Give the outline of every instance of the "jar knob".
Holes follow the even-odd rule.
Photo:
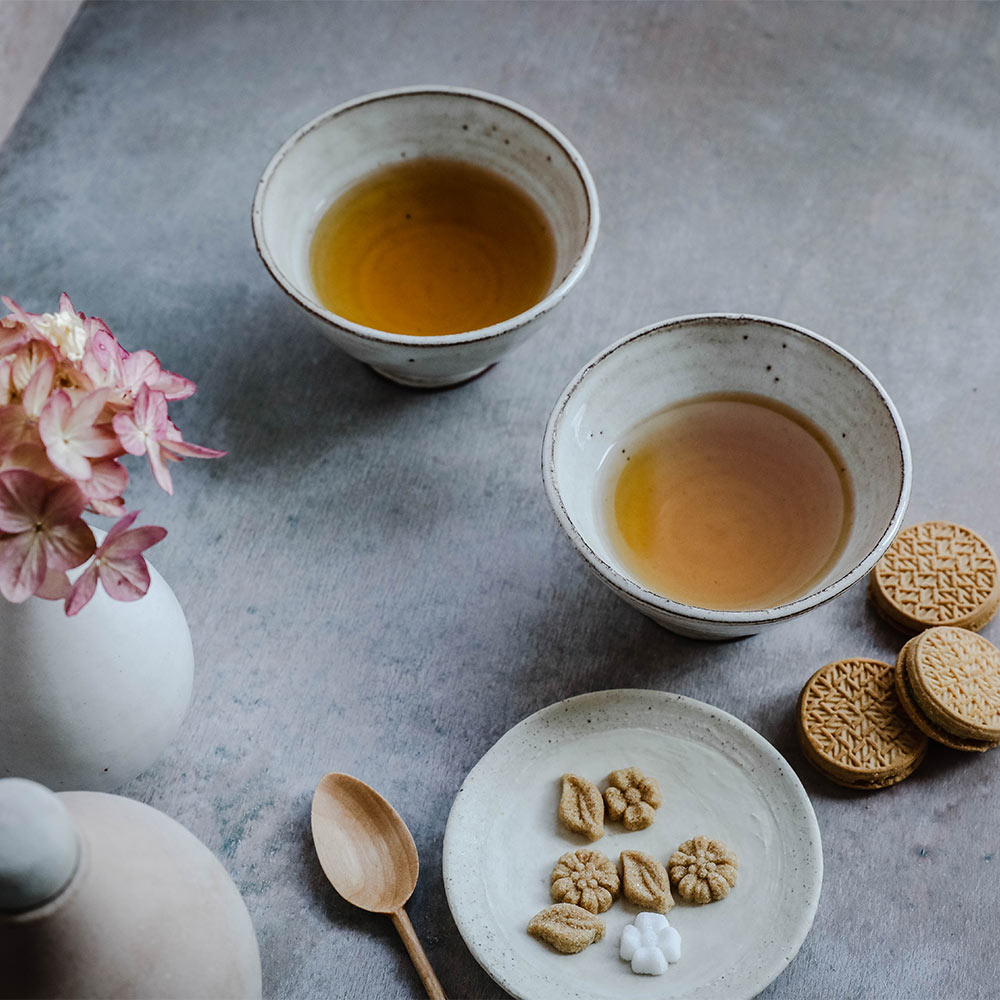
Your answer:
[[[65,806],[55,794],[41,784],[21,778],[0,778],[0,913],[32,909],[57,896],[73,876],[79,860],[79,840],[73,819]]]

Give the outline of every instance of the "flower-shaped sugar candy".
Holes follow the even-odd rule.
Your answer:
[[[634,923],[626,926],[623,931],[620,946],[620,955],[623,960],[630,962],[632,971],[637,974],[660,975],[667,971],[668,964],[677,962],[680,958],[680,935],[662,914],[651,912],[641,912],[635,919]]]

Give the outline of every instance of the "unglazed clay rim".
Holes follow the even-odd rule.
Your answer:
[[[837,597],[870,572],[892,542],[901,528],[910,496],[912,472],[909,443],[899,414],[885,390],[867,367],[835,343],[803,327],[772,318],[742,313],[706,313],[681,316],[645,327],[612,344],[582,368],[567,385],[551,413],[544,433],[542,455],[542,477],[550,504],[559,523],[580,555],[611,589],[644,607],[669,614],[691,623],[696,628],[703,623],[739,626],[765,626],[795,618]],[[571,519],[561,495],[555,471],[555,442],[562,430],[565,411],[573,395],[584,381],[615,352],[626,349],[640,339],[707,321],[742,324],[752,323],[774,327],[811,340],[847,361],[874,388],[890,418],[899,446],[899,489],[890,521],[874,546],[853,569],[820,589],[794,601],[771,608],[741,611],[722,611],[690,605],[661,596],[621,573],[595,552]]]
[[[463,87],[418,85],[380,91],[350,100],[322,113],[302,126],[283,143],[266,167],[258,183],[252,207],[252,224],[256,249],[265,266],[280,288],[295,302],[318,320],[365,340],[408,347],[412,349],[443,349],[449,346],[490,340],[507,334],[533,321],[550,310],[564,298],[586,271],[593,253],[599,229],[600,213],[595,183],[582,157],[569,140],[548,121],[524,106],[490,93]],[[477,330],[441,336],[415,336],[390,333],[356,323],[324,308],[318,303],[300,294],[279,268],[271,253],[262,221],[263,205],[271,178],[289,152],[304,136],[344,113],[373,102],[415,96],[422,94],[448,95],[497,105],[520,116],[553,139],[566,155],[576,172],[585,196],[588,214],[585,241],[571,268],[561,282],[533,307],[506,320]]]
[[[823,860],[820,830],[809,797],[791,766],[765,738],[737,718],[710,705],[678,694],[654,690],[618,689],[575,696],[535,712],[510,729],[483,756],[464,779],[449,814],[443,845],[443,875],[448,903],[462,937],[479,964],[504,990],[521,1000],[616,1000],[648,995],[641,977],[624,979],[629,987],[620,992],[579,978],[572,965],[575,956],[554,956],[566,975],[551,976],[535,967],[526,968],[509,946],[500,923],[475,873],[490,865],[488,834],[494,822],[498,780],[507,779],[517,783],[524,779],[523,767],[531,749],[558,743],[560,734],[577,746],[600,738],[603,721],[609,732],[632,725],[715,750],[730,744],[749,754],[753,765],[742,769],[747,785],[770,804],[776,825],[788,842],[795,885],[783,891],[786,937],[768,941],[754,969],[727,970],[699,982],[689,990],[674,992],[667,972],[662,995],[677,1000],[692,996],[749,1000],[769,985],[794,958],[812,927],[822,888]],[[553,824],[559,774],[545,775],[553,784]],[[622,754],[617,744],[606,752],[610,760]],[[524,935],[529,948],[548,948]],[[616,946],[603,958],[618,963]],[[566,834],[567,850],[581,838]],[[691,907],[680,903],[671,916]],[[609,918],[621,901],[600,917]],[[527,903],[524,925],[533,912]],[[693,833],[700,818],[691,817]],[[597,782],[604,776],[586,774]],[[602,850],[602,839],[592,845]],[[605,947],[607,939],[593,947]]]

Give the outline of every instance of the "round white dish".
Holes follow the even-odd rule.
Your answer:
[[[474,767],[459,790],[449,816],[443,847],[444,883],[453,918],[473,956],[499,985],[521,1000],[641,1000],[645,998],[751,998],[771,983],[794,957],[810,929],[819,900],[823,869],[820,833],[810,801],[792,768],[763,737],[728,713],[686,697],[658,691],[625,689],[576,696],[537,712],[508,731]],[[701,833],[724,842],[739,856],[739,881],[726,899],[700,907],[679,902],[667,916],[683,940],[681,960],[660,977],[637,976],[617,954],[621,932],[639,910],[620,898],[602,915],[607,935],[578,955],[561,955],[525,932],[531,916],[550,904],[549,873],[562,853],[592,845],[617,863],[622,850],[639,849],[665,860],[681,842]],[[604,837],[593,843],[564,829],[556,818],[563,772],[586,777],[603,789],[610,770],[635,765],[660,782],[664,800],[653,826],[635,833],[606,820]]]

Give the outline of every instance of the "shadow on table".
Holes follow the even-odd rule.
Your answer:
[[[308,323],[301,311],[282,297],[264,296],[249,316],[246,303],[234,303],[230,311],[216,316],[220,340],[241,346],[226,359],[224,377],[213,371],[202,379],[205,385],[215,382],[204,396],[212,398],[231,430],[230,448],[260,466],[287,461],[290,451],[316,456],[344,437],[374,429],[389,431],[406,412],[442,409],[439,401],[463,390],[468,395],[470,383],[451,390],[411,390],[393,383],[339,350]]]

